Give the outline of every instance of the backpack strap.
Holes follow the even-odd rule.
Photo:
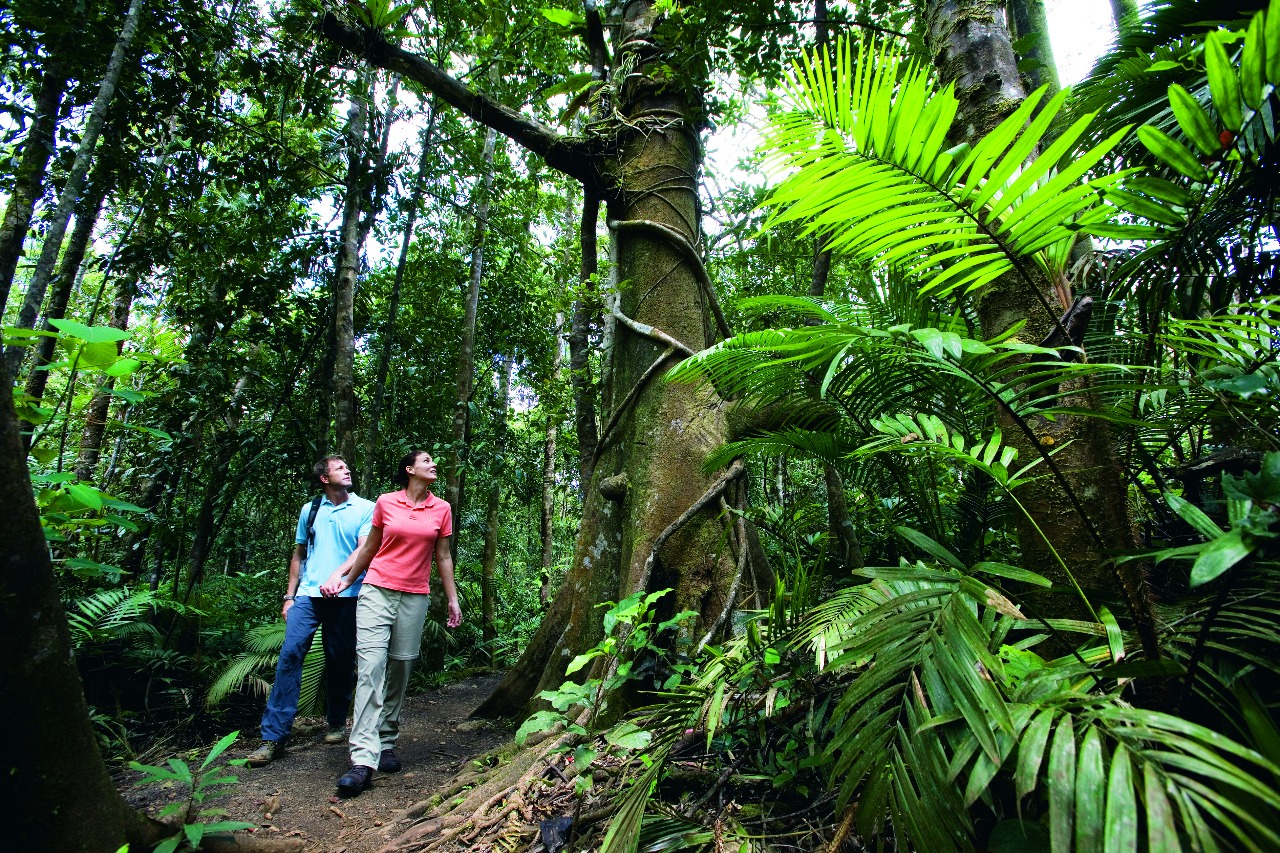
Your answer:
[[[321,504],[324,498],[324,493],[316,495],[311,502],[306,522],[306,540],[302,557],[304,561],[309,555],[314,543],[315,534],[314,525]]]

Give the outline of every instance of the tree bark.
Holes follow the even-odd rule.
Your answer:
[[[1012,38],[1019,41],[1028,40],[1031,46],[1022,53],[1024,59],[1031,60],[1034,66],[1026,70],[1026,77],[1033,90],[1047,83],[1049,87],[1046,96],[1051,96],[1062,89],[1052,47],[1045,10],[1044,0],[1008,0],[1006,7]]]
[[[369,491],[375,479],[375,468],[380,424],[385,397],[385,387],[393,353],[401,292],[410,249],[422,199],[433,159],[431,155],[437,112],[433,99],[426,128],[423,132],[419,169],[409,201],[397,264],[387,308],[387,314],[380,335],[381,343],[369,410],[361,479],[357,486]]]
[[[43,304],[47,287],[60,253],[67,225],[80,197],[100,134],[107,120],[109,107],[124,66],[124,58],[138,28],[142,0],[131,0],[124,24],[116,43],[85,125],[77,155],[65,183],[52,219],[15,326],[31,330]],[[27,348],[12,345],[4,354],[9,375],[15,380]]]
[[[43,180],[55,146],[54,136],[59,108],[67,83],[67,77],[56,60],[51,59],[41,72],[40,85],[35,98],[35,110],[23,146],[22,157],[14,176],[14,183],[0,228],[0,312],[6,305],[17,265],[36,205],[42,194]]]
[[[1020,518],[1019,537],[1025,566],[1050,577],[1058,589],[1072,589],[1053,552],[1070,561],[1075,578],[1085,590],[1112,593],[1122,586],[1143,636],[1147,654],[1156,654],[1145,585],[1135,572],[1117,571],[1112,559],[1117,553],[1135,547],[1123,478],[1113,452],[1109,429],[1098,419],[1079,417],[1033,418],[1026,431],[1007,409],[1000,409],[997,418],[1007,442],[1018,450],[1020,462],[1032,461],[1048,447],[1063,448],[1045,463],[1046,475],[1020,490],[1019,498],[1038,524],[1044,536],[1028,521]],[[951,0],[931,0],[925,4],[925,27],[930,48],[943,79],[954,81],[961,104],[958,117],[964,140],[978,140],[1017,107],[1025,96],[998,3]],[[997,280],[979,295],[978,314],[983,337],[997,337],[1018,322],[1027,322],[1018,339],[1039,344],[1056,324],[1057,290],[1047,276],[1038,275],[1030,282],[1013,273]],[[1079,387],[1077,397],[1066,404],[1094,408],[1088,387]]]
[[[511,358],[503,357],[499,366],[499,380],[494,425],[494,461],[491,466],[489,487],[487,496],[485,534],[482,555],[482,626],[483,642],[492,668],[496,663],[494,651],[498,637],[496,613],[496,571],[500,529],[499,520],[501,491],[499,479],[503,465],[499,460],[505,459],[507,426],[506,420],[509,404],[510,382],[513,363]]]
[[[360,261],[362,208],[367,177],[365,151],[367,142],[368,108],[367,102],[371,93],[367,71],[358,75],[348,115],[347,132],[347,171],[343,200],[343,213],[333,292],[334,310],[333,342],[334,350],[332,395],[334,424],[333,433],[336,453],[354,461],[356,448],[354,368],[354,297]]]

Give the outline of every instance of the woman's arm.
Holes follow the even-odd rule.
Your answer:
[[[322,594],[329,597],[337,595],[351,586],[357,578],[366,571],[373,557],[380,547],[382,540],[382,529],[378,527],[371,527],[369,532],[355,552],[335,570],[321,587]]]
[[[451,551],[449,546],[451,537],[440,537],[436,540],[435,549],[435,560],[440,572],[442,584],[447,597],[448,605],[447,625],[451,628],[459,626],[462,621],[462,615],[459,604],[454,579],[454,569]]]

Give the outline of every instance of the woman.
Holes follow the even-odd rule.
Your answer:
[[[358,670],[354,706],[354,719],[349,740],[352,768],[337,780],[338,793],[345,797],[355,796],[370,786],[373,769],[392,774],[402,767],[393,749],[398,735],[398,720],[413,662],[417,659],[430,596],[429,580],[433,554],[448,601],[448,627],[457,627],[462,621],[454,580],[449,541],[452,531],[451,505],[431,493],[430,487],[437,479],[436,465],[427,451],[413,450],[404,456],[393,479],[403,489],[379,496],[374,507],[370,532],[347,572],[335,571],[321,588],[323,595],[337,595],[368,570],[356,605],[357,655]]]

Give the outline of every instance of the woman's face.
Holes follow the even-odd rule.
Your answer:
[[[410,480],[417,479],[424,480],[428,485],[434,483],[438,479],[436,464],[428,453],[423,452],[418,455],[412,465],[405,468]]]

